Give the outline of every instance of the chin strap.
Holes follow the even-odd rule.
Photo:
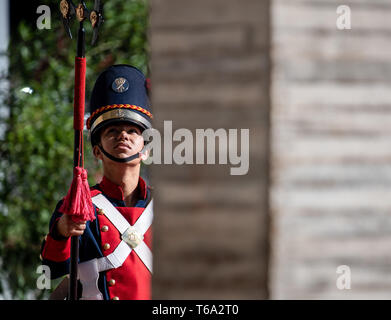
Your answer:
[[[124,163],[129,162],[139,157],[140,156],[140,152],[137,153],[133,155],[126,158],[118,158],[111,155],[105,151],[101,145],[98,145],[99,148],[103,154],[111,160],[116,161],[114,162]]]

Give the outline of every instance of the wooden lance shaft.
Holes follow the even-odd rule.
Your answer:
[[[73,167],[84,167],[83,146],[83,133],[84,123],[85,101],[85,76],[86,70],[85,47],[85,30],[83,26],[83,22],[80,22],[78,33],[77,48],[77,55],[75,59],[75,80],[74,103],[74,152]],[[69,300],[77,300],[78,284],[77,280],[78,272],[79,248],[79,236],[71,236],[70,270]]]

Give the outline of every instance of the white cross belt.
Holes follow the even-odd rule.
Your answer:
[[[140,259],[152,274],[152,252],[143,240],[145,232],[148,230],[152,223],[153,217],[153,200],[149,203],[132,227],[128,222],[102,193],[92,198],[92,201],[98,208],[103,210],[103,212],[120,233],[122,240],[113,252],[107,256],[90,260],[79,264],[78,271],[78,275],[83,287],[82,300],[102,300],[103,296],[98,287],[99,272],[100,272],[120,267],[125,261],[133,249]]]
[[[122,215],[104,195],[99,194],[92,198],[92,202],[100,209],[102,209],[105,215],[121,234],[122,241],[110,255],[100,258],[105,261],[99,262],[98,261],[99,269],[104,268],[102,271],[107,270],[107,266],[113,266],[110,268],[117,268],[122,265],[122,264],[133,249],[140,259],[152,274],[152,252],[143,240],[145,232],[148,230],[152,223],[153,219],[153,199],[144,210],[133,226],[132,227]]]

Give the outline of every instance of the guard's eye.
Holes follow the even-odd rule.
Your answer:
[[[116,132],[116,129],[112,128],[108,130],[107,133],[107,134],[111,134]]]

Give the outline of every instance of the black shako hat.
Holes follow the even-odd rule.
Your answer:
[[[150,111],[150,105],[147,90],[147,82],[142,72],[133,66],[121,64],[111,66],[101,73],[97,79],[91,94],[90,105],[90,116],[87,120],[87,127],[90,131],[92,145],[97,144],[96,138],[99,130],[108,125],[117,122],[128,122],[138,125],[142,130],[152,128],[151,122],[153,117]]]

